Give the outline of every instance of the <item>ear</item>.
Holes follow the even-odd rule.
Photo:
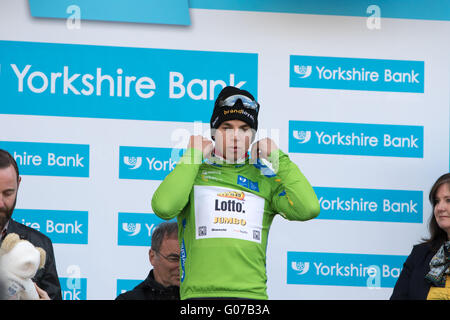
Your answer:
[[[40,262],[39,269],[43,268],[45,264],[46,260],[46,252],[43,248],[37,247],[35,248],[39,251],[40,255]]]
[[[155,257],[156,253],[155,255],[155,251],[150,248],[149,253],[149,260],[153,267],[153,261]]]
[[[5,238],[2,243],[1,248],[5,253],[9,252],[20,240],[20,238],[18,234],[14,233],[9,233]]]

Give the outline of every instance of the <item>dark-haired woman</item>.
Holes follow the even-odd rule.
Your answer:
[[[442,300],[450,300],[450,174],[448,173],[440,177],[435,183],[430,191],[429,198],[433,208],[433,213],[429,221],[430,238],[423,243],[414,246],[412,251],[403,265],[403,269],[393,291],[391,300],[397,299]]]

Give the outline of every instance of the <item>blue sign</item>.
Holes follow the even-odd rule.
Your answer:
[[[365,254],[333,253],[311,252],[287,252],[287,284],[318,285],[341,286],[349,286],[375,288],[393,288],[401,272],[406,256]]]
[[[51,239],[53,243],[80,244],[88,244],[88,211],[47,210],[23,209],[14,209],[14,220],[25,225],[40,231]]]
[[[290,87],[354,90],[424,93],[424,61],[389,60],[373,59],[351,58],[323,57],[315,56],[300,56],[290,55]]]
[[[8,114],[124,119],[191,122],[198,121],[209,123],[215,99],[222,88],[228,85],[236,86],[249,91],[257,97],[258,54],[136,48],[4,41],[0,41],[0,63],[1,113]]]
[[[289,121],[289,152],[299,153],[331,154],[397,157],[423,158],[423,126],[392,125],[376,124],[347,123],[327,122],[299,121]]]
[[[19,168],[19,173],[25,175],[55,176],[76,177],[89,177],[89,168],[90,164],[89,149],[89,145],[72,144],[52,143],[24,142],[0,141],[0,148],[6,150],[13,156],[17,163]]]
[[[117,284],[116,282],[117,287],[116,296],[120,295],[120,294],[124,293],[133,289],[143,281],[145,279],[140,280],[126,279],[117,279]]]
[[[188,25],[190,21],[189,16],[189,8],[198,9],[230,10],[245,11],[290,13],[324,15],[334,15],[364,17],[371,17],[374,13],[369,9],[373,2],[366,0],[342,0],[338,2],[331,0],[312,1],[304,0],[283,0],[271,1],[249,0],[244,1],[234,0],[217,0],[213,1],[207,0],[168,0],[164,1],[146,0],[109,1],[104,0],[29,0],[32,17],[65,18],[70,19],[73,11],[72,6],[79,7],[81,19],[147,23],[154,23]],[[375,3],[380,9],[380,17],[389,18],[439,20],[450,21],[450,3],[446,0],[395,0],[379,0]]]
[[[131,246],[142,246],[151,247],[151,237],[154,230],[157,225],[166,221],[151,213],[129,213],[119,212],[118,217],[118,245]],[[176,220],[169,220],[174,222]]]
[[[61,287],[62,299],[65,300],[87,300],[87,278],[70,278],[60,277],[59,279]]]
[[[368,0],[342,0],[338,1],[332,0],[322,0],[318,1],[302,0],[276,0],[271,1],[251,0],[242,1],[240,0],[189,0],[189,8],[224,10],[291,13],[322,15],[335,15],[346,16],[369,17],[374,14],[368,9],[371,5],[375,4],[379,6],[382,18],[418,19],[433,20],[439,20],[450,21],[450,2],[446,0],[398,0],[394,1],[390,0],[379,0],[375,2]]]
[[[31,14],[33,17],[52,18],[72,19],[74,14],[76,18],[87,20],[115,21],[124,22],[190,25],[189,9],[187,0],[166,0],[162,1],[152,0],[123,0],[119,1],[103,0],[29,0]]]
[[[155,180],[162,180],[174,169],[176,164],[182,156],[184,149],[168,148],[136,147],[121,146],[119,153],[120,157],[119,162],[119,179],[132,179]]]
[[[320,206],[320,213],[317,219],[344,220],[371,221],[413,223],[423,223],[423,191],[367,189],[343,188],[313,187],[318,198]]]

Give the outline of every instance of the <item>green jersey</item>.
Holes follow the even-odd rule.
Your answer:
[[[180,299],[215,297],[230,297],[254,299],[267,299],[266,252],[269,229],[275,215],[279,213],[286,219],[303,221],[316,217],[319,213],[319,203],[316,195],[311,186],[295,164],[281,150],[273,151],[268,160],[279,170],[275,173],[261,162],[251,164],[248,159],[241,164],[228,164],[214,157],[207,161],[202,161],[202,151],[189,148],[174,169],[163,181],[153,195],[152,206],[155,214],[164,219],[170,219],[177,217],[179,227],[180,255]]]

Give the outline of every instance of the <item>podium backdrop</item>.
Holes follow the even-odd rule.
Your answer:
[[[174,167],[191,134],[209,135],[209,121],[217,93],[228,84],[251,91],[261,104],[259,138],[271,137],[296,163],[314,187],[322,208],[318,218],[307,222],[291,222],[277,216],[270,231],[267,253],[268,292],[270,299],[388,299],[412,246],[428,235],[427,225],[431,212],[427,194],[435,180],[449,169],[450,47],[450,4],[446,1],[339,1],[213,1],[167,1],[167,8],[154,1],[97,1],[3,0],[0,5],[0,146],[15,156],[23,177],[13,218],[48,235],[53,242],[64,299],[112,299],[144,279],[151,267],[148,257],[152,230],[162,221],[152,212],[151,197],[161,181]]]

